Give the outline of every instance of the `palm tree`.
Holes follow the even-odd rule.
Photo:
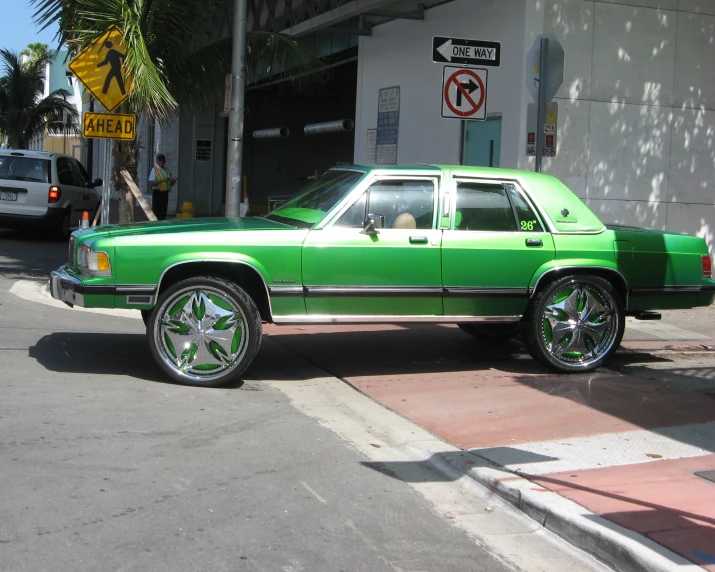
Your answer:
[[[0,79],[0,132],[6,137],[8,148],[27,149],[30,141],[34,136],[43,133],[45,129],[51,132],[59,133],[67,129],[76,130],[78,115],[76,109],[67,99],[70,93],[62,89],[51,92],[48,96],[43,98],[44,86],[44,69],[49,61],[49,55],[45,53],[29,65],[23,66],[18,55],[14,52],[2,49],[0,53],[0,60],[4,67],[4,74]]]
[[[49,48],[48,44],[40,43],[30,43],[25,49],[20,52],[20,57],[26,57],[25,65],[28,66],[30,65],[42,57],[46,55],[50,55]]]
[[[190,109],[199,109],[215,100],[223,91],[224,80],[231,67],[231,37],[218,37],[217,31],[228,21],[230,3],[225,0],[30,0],[36,8],[35,20],[42,27],[59,24],[59,38],[73,55],[98,38],[112,25],[123,31],[127,50],[125,64],[127,74],[134,75],[128,104],[121,111],[147,114],[161,123],[168,121],[181,106]],[[319,62],[313,51],[287,35],[254,31],[247,35],[247,78],[249,82],[267,71],[286,70],[300,88],[322,81]],[[115,165],[127,168],[135,178],[139,151],[138,142],[114,142]],[[127,197],[131,196],[123,180],[114,176]],[[132,210],[120,211],[120,222],[126,222]]]

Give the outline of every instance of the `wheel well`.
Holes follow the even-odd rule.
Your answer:
[[[627,285],[624,278],[619,272],[605,268],[595,268],[585,267],[573,268],[569,268],[557,269],[549,272],[542,276],[538,282],[532,296],[539,291],[558,279],[568,275],[589,275],[603,278],[611,283],[621,298],[624,305],[627,305],[627,296],[628,292]]]
[[[190,263],[180,264],[169,269],[163,277],[157,295],[159,295],[174,284],[182,280],[199,276],[212,276],[228,280],[241,287],[254,301],[260,313],[262,321],[272,322],[268,295],[265,284],[260,274],[253,268],[247,265],[239,263],[209,262],[194,262]]]

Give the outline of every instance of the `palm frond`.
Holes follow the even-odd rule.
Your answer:
[[[219,19],[229,0],[30,0],[35,9],[35,22],[45,27],[59,23],[59,39],[73,55],[98,38],[112,25],[123,30],[126,48],[126,71],[134,77],[130,93],[130,104],[136,112],[145,112],[160,121],[170,118],[180,105],[195,109],[215,101],[222,93],[225,75],[231,72],[231,37],[217,38],[217,32],[221,27]],[[323,82],[326,73],[320,70],[320,62],[313,50],[294,38],[280,34],[256,31],[248,33],[246,60],[248,84],[270,75],[289,78],[297,88],[307,91]]]

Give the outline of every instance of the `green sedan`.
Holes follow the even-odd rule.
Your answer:
[[[264,217],[193,219],[95,227],[72,233],[68,263],[51,274],[52,296],[72,306],[140,309],[147,325],[149,345],[158,365],[177,382],[203,386],[218,386],[240,377],[259,351],[263,321],[276,324],[453,323],[475,338],[493,341],[519,335],[534,359],[559,372],[586,372],[605,365],[617,349],[624,332],[626,315],[657,320],[656,310],[690,308],[712,304],[715,291],[707,245],[702,238],[675,233],[605,224],[576,196],[555,177],[523,171],[473,167],[429,165],[385,168],[342,166],[330,170],[276,210]]]

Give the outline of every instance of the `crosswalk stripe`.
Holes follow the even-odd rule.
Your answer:
[[[659,460],[701,456],[715,452],[715,421],[697,424],[648,430],[643,430],[533,443],[520,444],[507,447],[494,447],[469,450],[484,458],[513,470],[518,470],[535,475],[556,472],[643,463]]]

